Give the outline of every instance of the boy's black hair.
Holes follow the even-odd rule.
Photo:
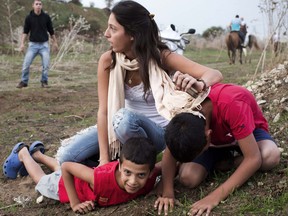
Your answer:
[[[122,147],[120,154],[120,164],[123,164],[122,163],[125,159],[137,164],[149,164],[150,171],[151,170],[153,170],[155,166],[156,161],[157,153],[156,147],[153,144],[150,139],[142,137],[135,137],[128,139]]]
[[[170,151],[172,155],[177,161],[182,162],[190,162],[198,156],[202,151],[207,144],[207,139],[205,133],[205,126],[206,122],[204,119],[194,115],[190,113],[181,113],[176,115],[171,120],[167,126],[165,132],[165,138],[166,144]]]

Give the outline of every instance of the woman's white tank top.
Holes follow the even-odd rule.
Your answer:
[[[125,108],[126,108],[134,112],[145,115],[148,118],[154,122],[158,125],[162,127],[165,127],[168,123],[169,121],[160,115],[157,110],[155,105],[155,101],[151,90],[149,90],[147,100],[145,101],[143,97],[144,91],[144,86],[142,82],[138,85],[133,87],[129,87],[126,83],[125,86]]]

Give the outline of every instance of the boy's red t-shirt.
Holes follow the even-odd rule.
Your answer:
[[[147,181],[144,187],[134,194],[130,194],[123,190],[119,187],[116,181],[115,172],[118,168],[119,162],[115,161],[106,164],[102,166],[94,168],[94,191],[90,188],[88,183],[75,177],[74,179],[76,191],[78,195],[79,200],[82,202],[90,200],[96,200],[94,201],[100,205],[98,206],[107,206],[114,205],[126,202],[131,200],[141,195],[144,195],[150,192],[154,187],[155,181],[156,183],[156,178],[159,174],[159,170],[155,170],[152,175]],[[70,202],[64,185],[64,182],[62,176],[59,182],[59,196],[60,202],[64,203],[65,202]]]
[[[241,139],[246,137],[252,133],[255,128],[260,128],[268,132],[268,125],[267,121],[264,117],[262,112],[256,101],[254,95],[245,88],[240,86],[228,84],[216,84],[212,86],[209,97],[213,104],[213,108],[212,119],[210,125],[211,130],[212,128],[211,143],[215,145],[220,145],[232,143],[233,141]]]

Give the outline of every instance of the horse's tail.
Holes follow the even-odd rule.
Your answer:
[[[261,49],[260,48],[257,42],[256,38],[255,37],[254,45],[257,50]]]
[[[260,48],[257,42],[257,40],[255,36],[253,35],[249,35],[249,48],[250,46],[252,49],[253,44],[258,51]]]

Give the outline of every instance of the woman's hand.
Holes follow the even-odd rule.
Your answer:
[[[176,90],[178,90],[185,91],[185,92],[191,88],[193,88],[197,90],[195,91],[202,92],[204,89],[205,91],[206,86],[205,82],[202,80],[196,79],[190,75],[188,74],[184,74],[177,70],[173,76],[172,80],[175,84],[176,86]]]

